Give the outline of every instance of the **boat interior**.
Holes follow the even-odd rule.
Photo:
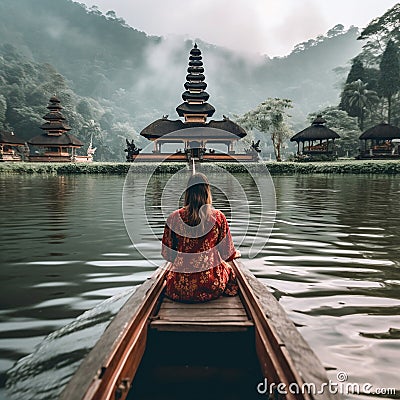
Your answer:
[[[128,395],[126,399],[205,399],[239,399],[266,398],[257,392],[257,386],[263,379],[256,352],[254,326],[239,296],[224,297],[205,303],[192,304],[175,302],[164,296],[151,320],[147,335],[146,349]]]

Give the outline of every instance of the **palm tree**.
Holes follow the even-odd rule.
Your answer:
[[[366,110],[371,110],[372,107],[379,102],[379,98],[376,92],[372,90],[367,89],[367,85],[359,79],[346,85],[343,94],[343,102],[350,108],[357,110],[357,115],[359,127],[363,132],[363,127],[365,118]]]

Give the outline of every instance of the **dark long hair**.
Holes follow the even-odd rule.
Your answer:
[[[212,204],[212,198],[209,181],[205,175],[201,173],[195,173],[189,178],[185,192],[184,205],[187,209],[188,213],[188,225],[195,226],[201,224],[202,229],[203,228]]]

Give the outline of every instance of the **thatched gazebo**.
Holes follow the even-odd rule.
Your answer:
[[[360,154],[359,158],[384,158],[382,159],[391,158],[400,158],[400,128],[386,123],[381,123],[366,130],[359,138],[363,143],[360,150]]]
[[[326,120],[319,114],[310,126],[299,132],[289,140],[293,142],[297,142],[297,156],[308,156],[312,157],[318,155],[334,156],[335,152],[334,141],[340,137],[336,132],[326,126]]]

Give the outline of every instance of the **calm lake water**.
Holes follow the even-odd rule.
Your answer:
[[[56,383],[63,384],[85,353],[105,327],[108,321],[131,293],[133,288],[145,280],[155,268],[152,262],[161,264],[159,244],[153,237],[141,244],[151,256],[151,261],[144,260],[132,245],[124,225],[121,206],[124,177],[108,176],[17,176],[0,176],[0,390],[0,398],[36,399],[49,398]],[[399,390],[400,349],[400,176],[361,176],[315,175],[273,177],[277,204],[276,220],[268,243],[255,259],[245,261],[255,275],[268,285],[329,371],[329,375],[334,381],[338,372],[346,372],[349,382],[369,383],[375,387],[395,387]],[[168,179],[168,175],[155,178],[146,189],[152,200],[147,206],[155,233],[161,234],[164,222],[160,209],[159,197],[163,186]],[[250,201],[256,199],[255,187],[247,175],[237,175]],[[225,197],[215,193],[215,206],[230,214]],[[9,375],[6,389],[7,372],[18,360],[34,351],[41,344],[40,351],[19,363]],[[242,234],[240,223],[232,221],[231,227],[234,240]],[[137,177],[137,192],[143,191],[146,182]],[[256,227],[250,224],[249,234],[256,233]],[[356,396],[357,400],[378,397]],[[43,343],[43,338],[55,331],[53,335]],[[41,385],[43,389],[39,395],[36,386]],[[75,318],[93,308],[80,319]]]

